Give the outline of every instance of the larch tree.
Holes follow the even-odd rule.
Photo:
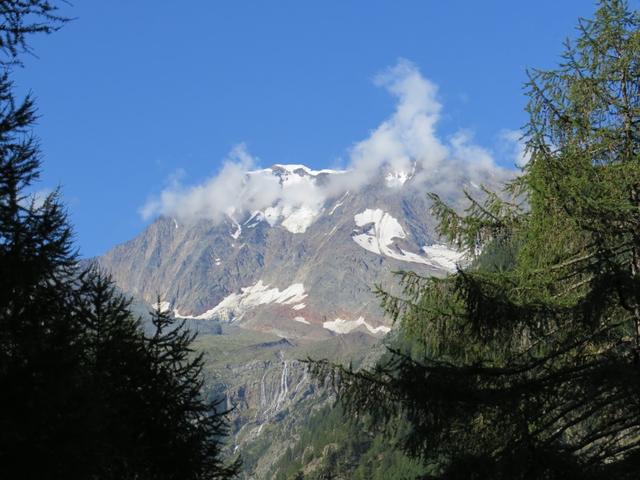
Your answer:
[[[469,254],[470,264],[445,278],[424,278],[407,271],[400,276],[405,295],[394,296],[379,290],[384,308],[399,325],[397,338],[375,369],[358,371],[324,362],[310,362],[317,376],[333,378],[340,400],[353,417],[365,415],[392,431],[400,418],[411,427],[402,433],[403,449],[433,466],[434,478],[474,479],[638,478],[640,458],[640,15],[621,0],[601,0],[593,19],[580,19],[576,41],[568,41],[559,67],[549,71],[532,70],[527,88],[529,121],[524,134],[530,159],[520,175],[497,194],[488,191],[481,201],[469,197],[470,205],[462,215],[431,194],[441,234]]]

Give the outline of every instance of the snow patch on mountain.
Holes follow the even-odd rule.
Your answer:
[[[401,187],[411,177],[411,173],[400,171],[395,172],[390,172],[385,175],[385,182],[388,187]]]
[[[295,318],[294,316],[294,321],[308,325],[310,325],[310,321],[309,323],[305,318],[300,316],[296,316]]]
[[[345,170],[338,170],[328,169],[314,170],[302,164],[274,164],[271,170],[281,169],[289,173],[294,173],[299,175],[301,171],[308,175],[315,176],[322,174],[338,174],[345,173]]]
[[[249,310],[260,305],[269,304],[279,304],[297,306],[307,295],[304,289],[304,285],[300,283],[293,284],[283,290],[276,288],[271,288],[260,280],[255,284],[248,287],[242,288],[240,293],[232,293],[226,297],[214,307],[200,315],[187,317],[179,314],[178,310],[174,310],[175,317],[196,319],[203,320],[218,319],[230,322],[240,320],[245,313]]]
[[[383,325],[376,327],[374,327],[365,321],[363,317],[359,317],[357,320],[348,320],[337,318],[335,320],[323,322],[323,327],[328,330],[332,331],[339,334],[346,334],[362,326],[366,328],[370,332],[374,334],[380,333],[385,334],[389,332],[390,328]]]
[[[344,201],[349,194],[349,191],[347,191],[335,204],[332,208],[328,215],[333,215],[338,208],[344,204]]]
[[[366,209],[365,211],[355,215],[354,218],[355,222],[358,227],[365,227],[366,225],[373,224],[373,229],[359,235],[353,237],[354,241],[364,248],[377,254],[384,254],[389,256],[393,256],[393,252],[388,248],[393,242],[393,238],[405,238],[405,233],[401,225],[394,217],[380,209]]]
[[[292,233],[304,233],[309,226],[311,225],[321,212],[321,209],[315,209],[309,206],[303,205],[299,207],[295,207],[279,203],[276,205],[265,209],[263,213],[265,219],[272,227],[280,223],[285,229]]]
[[[293,233],[303,233],[313,222],[320,212],[305,206],[299,208],[294,210],[282,221],[281,225],[289,231]]]
[[[241,226],[235,219],[232,215],[228,215],[231,220],[235,229],[233,232],[230,232],[231,237],[235,239],[236,240],[240,237],[242,230]]]
[[[385,182],[387,187],[394,188],[400,187],[404,185],[408,180],[414,177],[416,169],[416,164],[415,160],[412,164],[411,171],[399,170],[392,170],[387,172],[385,176]]]
[[[363,248],[376,254],[381,255],[381,252],[377,240],[374,236],[366,234],[361,234],[351,237],[355,242]]]
[[[399,247],[392,248],[395,239],[406,239],[406,233],[397,219],[380,209],[367,209],[353,217],[357,226],[365,231],[352,236],[353,240],[363,248],[378,255],[382,255],[402,261],[423,264],[452,272],[456,270],[456,265],[464,259],[464,253],[453,250],[443,245],[434,245],[422,247],[425,256],[415,253],[406,251]]]
[[[243,224],[247,228],[253,228],[257,226],[261,221],[265,220],[265,214],[261,211],[254,211],[251,215]]]
[[[450,248],[445,245],[437,244],[422,247],[422,249],[430,260],[434,263],[449,271],[453,272],[457,270],[457,265],[464,262],[466,257],[465,253]]]

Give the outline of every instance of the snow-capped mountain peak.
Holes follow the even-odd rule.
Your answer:
[[[173,217],[161,217],[136,239],[115,248],[98,260],[111,273],[122,289],[152,304],[160,293],[163,302],[170,302],[172,310],[196,322],[227,318],[241,327],[273,332],[288,338],[320,339],[330,335],[346,335],[356,331],[376,335],[384,334],[389,326],[371,289],[374,284],[393,285],[397,282],[392,273],[400,269],[412,269],[423,275],[444,275],[456,269],[464,255],[438,242],[426,195],[415,186],[387,189],[384,178],[391,170],[382,170],[371,183],[346,189],[325,189],[327,182],[343,172],[336,170],[315,170],[300,164],[278,164],[266,169],[247,172],[247,176],[264,175],[266,182],[247,180],[245,209],[228,209],[224,222],[203,218],[196,222],[181,221],[177,229]],[[398,179],[411,183],[411,177],[396,172]],[[259,189],[264,185],[270,188],[267,193]]]
[[[302,164],[274,164],[270,169],[275,172],[284,171],[288,173],[294,173],[301,176],[304,175],[317,176],[323,174],[337,174],[344,173],[344,170],[324,169],[318,170],[314,170]]]
[[[409,180],[413,178],[416,172],[416,163],[417,162],[413,161],[410,168],[393,168],[390,166],[387,167],[384,177],[386,186],[392,188],[396,188],[401,187]]]
[[[340,170],[327,169],[315,170],[301,164],[275,164],[265,169],[250,171],[247,175],[261,175],[277,177],[282,193],[273,204],[259,211],[253,211],[250,217],[257,221],[264,220],[272,227],[279,225],[291,233],[297,234],[304,233],[307,229],[318,217],[322,212],[323,196],[319,190],[318,180],[326,176],[344,173]]]

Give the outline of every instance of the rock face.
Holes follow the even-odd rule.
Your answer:
[[[125,291],[147,302],[154,302],[158,295],[179,316],[241,324],[246,328],[277,333],[288,338],[322,339],[332,334],[360,330],[374,335],[387,332],[386,323],[371,290],[374,284],[393,285],[392,271],[411,269],[426,275],[441,275],[454,268],[461,255],[438,243],[423,190],[412,187],[411,178],[403,178],[399,187],[381,175],[378,180],[353,192],[348,191],[325,199],[313,209],[279,203],[271,207],[239,216],[229,215],[217,222],[205,219],[159,218],[136,238],[113,249],[97,261],[112,273],[118,285]],[[301,182],[320,183],[338,172],[324,170],[315,172],[300,165],[281,165],[246,175],[272,175],[279,178],[283,190]]]
[[[225,396],[230,410],[231,438],[228,451],[242,454],[244,468],[241,478],[270,479],[268,472],[284,453],[298,441],[300,432],[305,429],[308,421],[316,410],[333,400],[329,391],[310,379],[305,365],[300,359],[326,357],[338,362],[352,362],[356,365],[381,351],[376,338],[365,333],[357,332],[330,337],[323,340],[306,344],[299,344],[272,335],[231,326],[226,328],[222,335],[200,335],[197,346],[206,354],[208,382],[212,387],[212,395],[216,397]]]

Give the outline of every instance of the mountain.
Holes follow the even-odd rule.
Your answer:
[[[410,269],[424,275],[444,275],[456,268],[456,262],[465,261],[461,254],[439,243],[428,209],[425,186],[418,179],[420,172],[381,171],[363,186],[353,190],[328,188],[346,172],[334,170],[313,170],[303,165],[276,165],[244,174],[247,180],[258,185],[275,183],[282,193],[271,203],[251,210],[229,209],[221,217],[165,215],[156,219],[137,237],[116,247],[96,261],[111,273],[119,288],[150,307],[160,298],[160,307],[186,319],[188,326],[200,332],[198,346],[205,352],[211,395],[224,395],[232,412],[232,450],[241,452],[245,462],[244,478],[264,479],[287,451],[300,449],[297,443],[312,417],[331,402],[330,393],[309,381],[302,359],[310,357],[346,362],[373,362],[384,349],[379,344],[392,327],[385,317],[371,288],[378,283],[390,291],[398,287],[393,271]],[[452,180],[458,192],[464,187],[476,188],[464,180]],[[318,188],[331,193],[317,196]],[[252,195],[261,195],[260,189],[254,189]]]
[[[164,307],[172,309],[177,316],[239,324],[245,328],[274,333],[286,338],[316,340],[357,330],[374,334],[385,334],[389,328],[371,291],[374,284],[393,285],[392,271],[411,269],[427,275],[441,275],[456,268],[454,263],[462,258],[457,252],[438,244],[423,189],[412,188],[412,178],[407,173],[387,173],[355,192],[347,191],[325,199],[314,208],[281,202],[243,215],[228,214],[219,222],[204,218],[187,219],[160,217],[139,236],[113,249],[98,260],[112,275],[122,289],[149,303],[154,302],[159,294]],[[246,174],[278,177],[282,190],[305,184],[312,185],[327,182],[329,177],[344,173],[332,170],[314,171],[302,165],[276,165]]]

